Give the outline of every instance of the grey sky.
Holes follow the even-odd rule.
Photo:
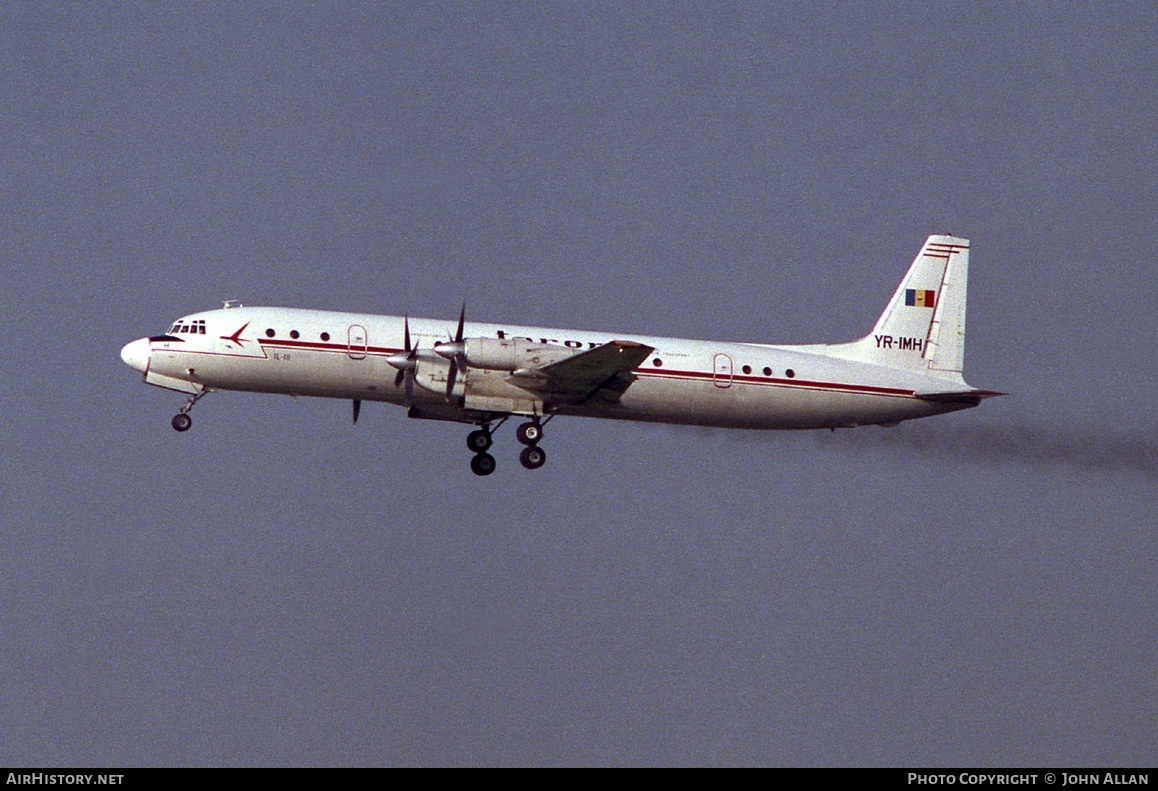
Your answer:
[[[1158,13],[1152,4],[175,4],[7,4],[0,7],[0,240],[3,359],[0,476],[0,764],[1149,764],[1158,759],[1155,438],[1155,73]],[[549,465],[533,473],[518,467],[512,432],[497,435],[498,473],[485,480],[470,475],[463,426],[411,421],[398,409],[369,403],[355,428],[346,403],[222,393],[198,404],[194,431],[179,436],[167,425],[182,397],[147,387],[117,357],[121,345],[222,300],[453,318],[463,299],[470,318],[610,331],[789,343],[850,340],[867,332],[928,234],[952,232],[972,239],[966,376],[973,385],[1012,393],[975,410],[887,430],[808,434],[752,434],[561,419],[548,426]]]

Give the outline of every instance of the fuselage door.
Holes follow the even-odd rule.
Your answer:
[[[356,360],[360,360],[365,358],[367,354],[367,331],[363,326],[357,325],[350,325],[348,332],[348,355],[350,359]]]
[[[729,388],[732,382],[732,359],[728,355],[720,353],[714,356],[714,370],[713,381],[716,386],[722,388]]]

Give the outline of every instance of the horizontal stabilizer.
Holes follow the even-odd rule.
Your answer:
[[[974,390],[927,393],[916,393],[915,397],[919,399],[933,403],[959,404],[963,406],[973,407],[979,405],[985,398],[1007,395],[1006,393],[988,390],[972,389]]]

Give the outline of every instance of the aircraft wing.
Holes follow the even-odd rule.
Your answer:
[[[654,351],[654,347],[630,341],[616,340],[562,360],[541,367],[515,370],[507,381],[520,387],[532,391],[553,402],[576,404],[585,401],[601,388],[606,386],[620,396],[636,378],[628,373],[639,365]]]

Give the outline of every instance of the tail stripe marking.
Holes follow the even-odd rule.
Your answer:
[[[939,243],[929,243],[924,252],[924,256],[930,258],[934,258],[948,261],[950,256],[956,253],[969,249],[968,245],[958,245]]]

